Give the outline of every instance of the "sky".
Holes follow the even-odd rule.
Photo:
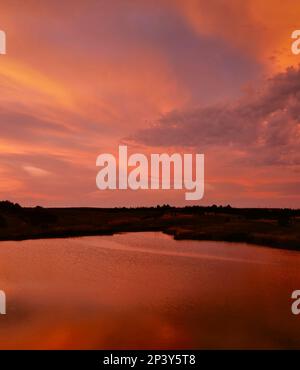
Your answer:
[[[291,53],[291,33],[300,27],[300,3],[293,0],[159,0],[63,0],[0,0],[0,28],[7,34],[7,55],[0,55],[0,199],[8,199],[26,206],[82,206],[103,207],[126,206],[149,206],[166,203],[174,205],[205,205],[218,204],[242,207],[300,207],[300,57]],[[119,144],[128,144],[129,153],[205,153],[205,196],[198,202],[185,201],[183,192],[176,190],[100,191],[96,186],[96,157],[102,153],[117,153]]]

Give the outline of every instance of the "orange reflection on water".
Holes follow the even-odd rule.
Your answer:
[[[300,318],[291,314],[291,292],[300,287],[300,253],[260,247],[226,243],[185,241],[174,241],[171,237],[158,233],[136,233],[103,237],[92,237],[14,242],[2,242],[0,250],[0,288],[6,291],[7,299],[7,315],[0,317],[0,348],[78,349],[144,348],[153,349],[164,348],[300,348]]]

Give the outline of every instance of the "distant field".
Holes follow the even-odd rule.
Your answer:
[[[300,250],[300,210],[282,209],[241,209],[217,206],[205,207],[192,207],[178,208],[167,206],[148,208],[114,208],[110,209],[98,208],[23,208],[7,201],[0,203],[0,240],[15,240],[39,238],[64,237],[90,235],[107,235],[122,232],[149,231],[161,231],[174,236],[175,239],[186,239],[243,242],[286,249]]]

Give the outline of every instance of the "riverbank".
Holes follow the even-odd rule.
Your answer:
[[[238,242],[242,242],[279,248],[283,249],[300,250],[300,211],[283,209],[240,209],[228,207],[193,207],[177,208],[168,206],[148,208],[115,208],[111,209],[93,208],[24,208],[9,202],[0,202],[0,240],[19,240],[45,238],[53,238],[81,236],[108,235],[123,232],[156,231],[161,231],[172,236],[176,239],[208,240]]]

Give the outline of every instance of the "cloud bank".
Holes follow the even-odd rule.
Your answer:
[[[167,147],[176,146],[194,148],[203,152],[210,148],[223,148],[227,150],[238,150],[242,155],[243,160],[265,165],[300,165],[300,66],[296,68],[290,67],[285,71],[265,80],[258,88],[247,91],[241,98],[221,104],[216,104],[204,107],[199,107],[182,111],[175,110],[163,115],[149,127],[138,131],[128,139],[147,145]]]

